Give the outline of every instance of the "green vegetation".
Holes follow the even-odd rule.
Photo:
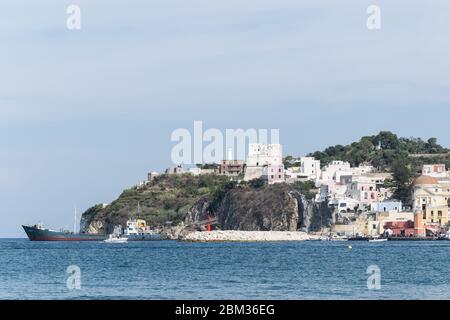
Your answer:
[[[306,182],[297,181],[291,185],[294,189],[298,191],[305,196],[306,199],[310,200],[314,198],[318,191],[313,181],[304,181]]]
[[[169,175],[165,174],[157,177],[145,186],[126,189],[117,199],[104,209],[101,205],[97,205],[89,209],[83,214],[83,218],[89,223],[94,220],[100,220],[110,224],[124,224],[129,218],[141,218],[146,220],[150,224],[154,226],[161,225],[168,221],[178,223],[184,219],[187,213],[198,200],[202,197],[207,197],[211,199],[218,197],[225,192],[226,189],[232,187],[228,178],[224,176],[212,175],[202,175],[196,176],[188,174],[178,175]],[[138,203],[140,210],[138,213]]]
[[[392,132],[385,131],[373,136],[368,136],[364,137],[359,141],[346,146],[338,145],[329,147],[323,151],[318,151],[309,155],[321,161],[323,166],[334,160],[340,160],[349,162],[353,166],[357,166],[364,163],[369,163],[380,170],[389,170],[395,162],[400,160],[409,164],[420,167],[424,163],[435,163],[438,158],[441,162],[450,164],[450,157],[449,150],[439,145],[436,138],[430,138],[427,142],[419,138],[399,138]],[[410,155],[427,155],[423,157],[418,156],[412,157]]]

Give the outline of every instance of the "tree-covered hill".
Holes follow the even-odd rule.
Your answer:
[[[361,137],[360,141],[347,145],[337,145],[329,147],[322,151],[317,151],[309,155],[321,160],[323,166],[334,160],[348,161],[353,166],[357,166],[363,163],[369,163],[381,171],[390,170],[394,164],[399,161],[406,162],[411,165],[414,170],[420,168],[423,164],[430,163],[443,163],[450,166],[450,150],[438,144],[436,138],[431,138],[426,141],[420,138],[400,138],[394,133],[387,131],[383,131],[377,135]]]

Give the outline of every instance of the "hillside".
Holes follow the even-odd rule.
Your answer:
[[[347,145],[338,145],[329,147],[322,151],[318,151],[314,152],[309,155],[321,160],[323,166],[334,160],[340,160],[349,162],[353,167],[363,163],[369,163],[378,169],[383,171],[391,169],[395,162],[400,161],[411,165],[411,169],[417,172],[423,164],[440,162],[450,166],[450,150],[438,144],[436,138],[431,138],[425,141],[420,138],[399,138],[396,134],[387,131],[381,132],[377,135],[363,137],[360,141]]]
[[[420,138],[400,138],[392,132],[384,131],[377,135],[364,137],[359,141],[346,146],[338,145],[329,147],[322,151],[317,151],[309,155],[321,160],[323,167],[334,160],[340,160],[349,162],[353,167],[365,163],[371,164],[380,171],[389,171],[393,173],[393,179],[387,182],[387,186],[394,190],[394,198],[401,200],[405,204],[411,204],[411,184],[414,177],[421,173],[422,166],[425,164],[444,164],[450,168],[450,150],[438,144],[436,138],[431,138],[425,141]]]
[[[101,205],[97,205],[90,208],[82,215],[82,229],[97,232],[110,231],[111,226],[120,224],[124,225],[128,219],[135,218],[141,218],[146,220],[150,225],[157,226],[162,226],[166,221],[171,221],[176,224],[184,220],[187,213],[200,198],[212,199],[225,189],[230,179],[223,176],[209,175],[194,176],[187,174],[182,175],[162,175],[157,177],[146,185],[141,187],[135,187],[125,190],[118,198],[105,208]],[[138,214],[138,203],[140,210]]]
[[[82,217],[82,230],[92,233],[112,232],[115,225],[125,225],[126,221],[133,218],[143,218],[152,226],[164,226],[168,220],[175,226],[183,222],[188,226],[198,221],[206,220],[210,214],[217,216],[219,228],[223,230],[264,230],[293,231],[300,228],[317,229],[319,221],[327,221],[331,219],[331,212],[325,208],[319,209],[314,207],[314,203],[310,200],[314,195],[309,184],[298,183],[291,185],[284,184],[268,185],[261,179],[257,179],[247,182],[237,183],[224,176],[214,175],[204,175],[194,176],[189,174],[177,175],[164,174],[156,178],[145,186],[126,190],[113,202],[108,206],[96,205],[86,211]],[[313,217],[319,214],[324,217]],[[138,202],[140,209],[138,214]]]

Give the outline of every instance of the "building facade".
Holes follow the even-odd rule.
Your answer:
[[[448,177],[448,173],[444,164],[435,164],[431,165],[424,165],[422,169],[422,175],[429,176],[436,178],[444,178]]]
[[[224,160],[219,164],[218,169],[218,174],[230,176],[239,176],[239,175],[244,173],[244,170],[245,166],[244,161],[240,160]]]
[[[267,165],[269,166],[264,166],[262,172],[262,178],[268,182],[268,184],[280,183],[285,182],[285,178],[284,165]]]
[[[416,178],[413,184],[413,196],[414,206],[413,208],[415,212],[421,212],[423,221],[424,224],[431,225],[445,226],[448,222],[448,217],[450,201],[449,202],[450,194],[450,185],[442,184],[435,178],[430,176],[421,176]]]
[[[284,170],[282,148],[282,144],[249,144],[249,151],[246,163],[244,180],[248,181],[253,179],[262,178],[264,173],[268,174],[265,176],[272,176],[269,174],[272,167],[277,169],[282,166],[283,170],[282,176],[284,180]]]
[[[321,164],[320,160],[316,160],[314,157],[301,157],[300,160],[300,175],[304,176],[308,179],[313,180],[315,181],[320,179],[321,175]]]

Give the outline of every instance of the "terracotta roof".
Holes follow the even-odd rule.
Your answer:
[[[439,182],[436,178],[429,176],[424,175],[416,178],[413,183],[415,186],[418,185],[435,185],[439,184]]]

